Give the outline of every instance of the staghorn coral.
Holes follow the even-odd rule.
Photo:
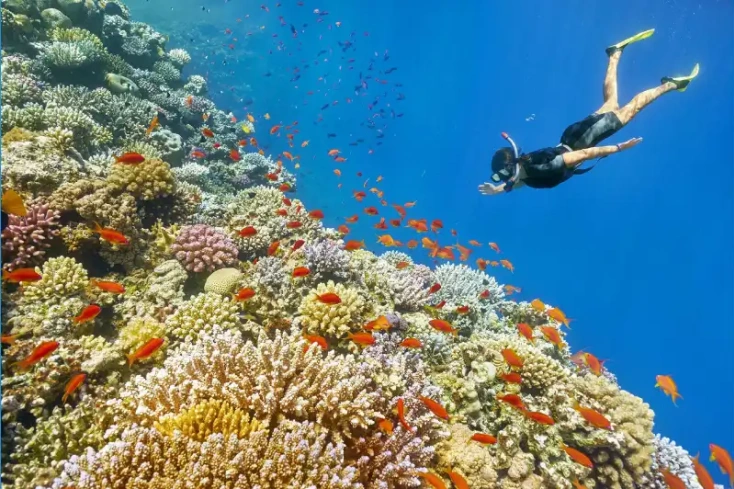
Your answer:
[[[47,204],[37,203],[26,206],[27,215],[23,217],[9,215],[8,225],[2,233],[2,255],[4,263],[3,268],[9,270],[36,264],[45,257],[45,250],[51,246],[50,241],[59,234],[58,211],[50,209]]]
[[[112,166],[107,177],[107,184],[114,190],[128,193],[143,201],[150,200],[169,195],[174,191],[175,183],[169,164],[159,159],[147,159],[141,163],[134,165],[116,164]]]
[[[183,227],[171,247],[171,251],[187,270],[194,272],[212,271],[234,264],[237,259],[237,250],[233,242],[217,229],[201,224]]]
[[[346,338],[348,333],[357,331],[361,329],[369,307],[365,302],[360,291],[340,284],[330,281],[326,283],[321,283],[304,298],[299,308],[299,323],[306,332],[341,339]],[[335,293],[340,297],[341,303],[333,305],[320,302],[318,296],[326,293]]]

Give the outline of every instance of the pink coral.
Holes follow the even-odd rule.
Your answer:
[[[2,232],[2,257],[4,269],[11,270],[39,263],[45,254],[45,249],[49,248],[51,239],[59,234],[59,212],[42,203],[27,204],[27,215],[23,217],[10,215],[7,228]]]
[[[210,272],[234,264],[237,260],[238,251],[235,243],[223,233],[213,227],[201,224],[187,226],[182,229],[171,248],[176,258],[188,271],[199,272],[206,271]]]

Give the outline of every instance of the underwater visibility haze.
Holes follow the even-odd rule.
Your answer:
[[[734,390],[732,358],[734,343],[734,7],[730,1],[508,2],[349,2],[329,0],[216,0],[4,0],[2,8],[2,266],[2,483],[9,488],[466,488],[641,489],[734,487]],[[493,179],[493,156],[512,139],[521,148],[503,154],[516,179]],[[604,74],[617,63],[619,109],[610,98],[615,79]]]

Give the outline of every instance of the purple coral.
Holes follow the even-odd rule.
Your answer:
[[[27,215],[23,217],[10,215],[7,228],[2,232],[2,259],[4,263],[3,268],[9,271],[38,263],[45,254],[45,249],[49,248],[51,239],[59,235],[59,212],[42,203],[27,204]]]
[[[188,271],[199,272],[206,271],[210,272],[233,264],[237,261],[238,250],[234,242],[223,233],[212,227],[204,224],[183,227],[171,248],[176,258]]]

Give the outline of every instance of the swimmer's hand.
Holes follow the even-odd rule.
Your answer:
[[[493,195],[498,194],[504,191],[504,184],[498,185],[494,185],[490,183],[486,182],[478,187],[480,193],[487,195]]]
[[[643,141],[643,138],[639,137],[641,138],[633,138],[629,140],[622,143],[617,144],[617,148],[621,151],[631,148]]]

